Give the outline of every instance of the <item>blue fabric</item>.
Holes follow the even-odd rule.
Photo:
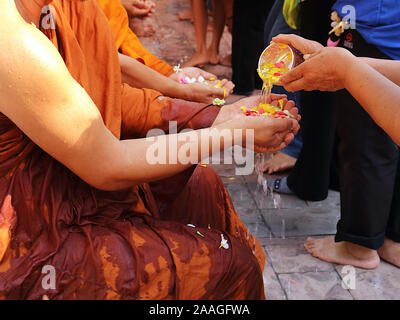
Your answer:
[[[347,5],[351,5],[354,6],[356,15],[356,30],[362,35],[366,42],[375,46],[381,51],[393,59],[400,60],[400,0],[338,0],[332,8],[332,9],[337,11],[340,17],[346,16],[347,12],[342,12],[342,8]]]
[[[292,33],[297,34],[299,33],[295,30],[290,28],[285,19],[282,12],[284,0],[276,0],[271,10],[265,26],[265,32],[264,36],[265,46],[269,45],[273,37],[279,34],[288,34]],[[291,143],[285,148],[280,151],[284,153],[295,158],[298,158],[302,147],[302,143],[301,128],[299,132],[295,137]],[[295,101],[296,106],[301,114],[300,101],[300,92],[287,92],[283,87],[279,86],[274,86],[271,93],[282,94],[286,94],[289,100]]]

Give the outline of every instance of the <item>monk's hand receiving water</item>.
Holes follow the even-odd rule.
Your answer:
[[[254,150],[259,153],[276,152],[286,147],[293,139],[295,135],[294,132],[298,130],[298,122],[293,119],[274,118],[263,116],[258,117],[246,117],[246,119],[240,120],[232,120],[233,122],[237,121],[237,128],[242,129],[243,135],[243,142],[242,146]],[[246,132],[248,130],[253,130],[254,134],[254,143],[248,139]]]
[[[253,107],[259,104],[261,96],[254,96],[242,99],[233,104],[224,106],[215,120],[213,126],[224,124],[229,124],[237,129],[242,129],[245,134],[245,129],[250,129],[254,130],[254,150],[259,153],[274,152],[279,150],[287,146],[298,132],[299,128],[298,122],[300,117],[293,101],[288,101],[285,95],[278,95],[272,94],[268,103],[278,106],[279,100],[283,100],[283,106],[284,110],[288,110],[294,117],[294,119],[277,119],[265,116],[252,117],[248,116],[241,110],[241,106]],[[245,145],[246,140],[243,140]],[[252,148],[249,145],[247,147]]]
[[[223,106],[219,114],[215,120],[213,125],[217,125],[223,122],[231,120],[235,118],[243,118],[247,117],[241,108],[243,106],[249,109],[258,105],[260,102],[261,96],[252,96],[239,100],[232,104]],[[283,109],[289,111],[295,118],[298,122],[300,119],[300,117],[293,101],[288,101],[286,95],[275,94],[271,94],[268,103],[275,106],[279,106],[279,100],[283,100]],[[296,134],[297,130],[293,133]]]
[[[287,91],[293,91],[303,90],[310,91],[314,90],[327,91],[336,91],[344,88],[348,70],[350,70],[352,63],[355,63],[356,57],[351,54],[348,50],[341,48],[326,47],[311,55],[305,57],[305,62],[296,67],[286,74],[280,79],[280,83],[284,86]]]

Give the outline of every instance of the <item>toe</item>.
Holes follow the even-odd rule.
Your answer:
[[[313,243],[313,239],[311,237],[307,237],[306,242],[308,244],[309,244]]]
[[[307,245],[305,245],[306,250],[309,254],[313,255],[314,250],[309,246]]]

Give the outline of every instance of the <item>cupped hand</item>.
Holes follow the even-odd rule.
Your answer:
[[[183,77],[196,78],[196,79],[200,76],[201,76],[206,79],[217,78],[217,76],[213,74],[196,67],[186,67],[180,69],[180,72],[172,75],[171,76],[174,80],[179,81],[179,79]]]
[[[215,98],[224,99],[229,95],[228,91],[223,88],[217,88],[211,85],[207,85],[202,83],[193,83],[191,84],[186,84],[182,85],[185,93],[184,96],[185,100],[204,103],[211,104]]]
[[[153,1],[149,0],[141,0],[145,2],[149,9],[149,13],[148,11],[147,17],[148,17],[152,16],[155,12],[155,9],[156,5]]]
[[[317,52],[307,57],[304,62],[281,77],[279,84],[283,85],[287,91],[292,92],[302,90],[310,91],[314,90],[327,91],[336,91],[344,88],[347,73],[350,68],[352,63],[355,63],[356,58],[347,50],[342,48],[325,47]]]
[[[135,17],[143,17],[148,15],[152,9],[151,5],[146,1],[140,0],[121,0],[122,5],[123,5],[129,14]]]
[[[254,146],[247,145],[246,147],[252,148],[257,152],[263,153],[268,152],[275,152],[287,146],[298,132],[299,128],[299,123],[300,117],[293,101],[288,101],[285,95],[278,95],[272,94],[268,103],[275,105],[279,104],[279,100],[283,99],[283,108],[292,114],[294,118],[286,119],[279,119],[263,116],[254,117],[248,116],[241,109],[241,105],[250,108],[258,105],[261,99],[261,96],[253,96],[242,99],[233,104],[229,105],[223,106],[219,114],[215,120],[213,126],[232,122],[236,124],[236,129],[250,129],[254,130]]]
[[[249,109],[258,105],[261,100],[261,96],[251,96],[239,100],[232,104],[223,106],[217,117],[212,125],[217,125],[224,122],[237,118],[243,119],[247,117],[241,108],[243,106]],[[289,102],[286,95],[275,94],[271,94],[267,102],[275,106],[279,106],[279,100],[283,100],[283,109],[289,111],[293,116],[296,121],[300,121],[300,116],[294,102],[290,100]],[[296,134],[298,129],[298,126],[295,131],[292,133]]]
[[[270,117],[261,116],[257,117],[247,117],[240,121],[242,130],[246,132],[246,138],[243,142],[243,147],[253,149],[259,153],[276,152],[286,147],[293,139],[295,135],[293,132],[297,130],[298,122],[293,119],[272,118]],[[254,141],[248,136],[248,130],[253,130]]]
[[[194,78],[197,79],[201,76],[210,83],[211,86],[215,86],[218,82],[219,81],[221,81],[221,88],[226,90],[227,88],[225,97],[230,96],[228,95],[232,93],[235,86],[232,82],[226,79],[218,80],[217,76],[213,74],[196,67],[185,67],[187,68],[182,68],[180,72],[176,73],[174,73],[169,77],[175,81],[179,82],[181,78],[189,77],[190,79]],[[217,96],[222,99],[223,95],[221,96]]]

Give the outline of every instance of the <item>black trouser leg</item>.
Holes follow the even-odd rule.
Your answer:
[[[340,137],[339,152],[340,161],[341,218],[338,223],[336,241],[347,241],[373,249],[378,249],[383,243],[391,206],[396,176],[399,152],[397,147],[391,139],[371,118],[351,95],[346,91],[337,93],[338,113],[338,133]]]
[[[261,89],[262,82],[258,75],[257,70],[259,57],[264,49],[264,28],[266,20],[273,3],[273,0],[254,1],[250,3],[244,0],[235,0],[233,10],[232,54],[232,72],[233,70],[232,80],[235,84],[235,93],[240,94],[250,94],[256,88]]]
[[[299,197],[305,200],[318,201],[327,198],[330,179],[329,175],[335,135],[336,123],[336,110],[332,100],[332,95],[324,92],[302,92],[301,96],[302,112],[302,118],[301,122],[302,130],[303,146],[295,166],[288,177],[287,182],[290,189]]]
[[[287,182],[289,187],[296,195],[305,200],[316,201],[322,200],[326,198],[328,194],[330,170],[335,136],[336,122],[336,112],[335,107],[332,101],[333,95],[330,93],[315,91],[310,92],[302,92],[300,97],[302,109],[302,121],[301,119],[303,146],[295,166],[289,176]],[[331,28],[329,17],[330,11],[334,1],[330,0],[310,0],[300,3],[300,14],[301,20],[300,31],[300,35],[308,39],[317,41],[325,45],[328,33]]]
[[[341,217],[337,227],[336,241],[348,241],[372,249],[378,249],[383,243],[389,217],[395,222],[399,220],[399,210],[395,210],[396,205],[392,208],[392,200],[395,205],[398,201],[398,195],[394,194],[399,156],[399,148],[392,140],[372,119],[367,113],[347,91],[343,90],[337,93],[338,123],[340,168],[341,211]],[[351,52],[357,56],[367,56],[377,58],[388,58],[375,47],[368,44],[354,29],[344,35],[342,39],[351,39],[351,43],[346,41],[345,46],[351,48]],[[351,32],[351,36],[346,34]]]
[[[386,229],[386,237],[396,242],[400,242],[400,161],[398,161],[397,174],[393,196],[392,204],[390,213],[389,218]]]

